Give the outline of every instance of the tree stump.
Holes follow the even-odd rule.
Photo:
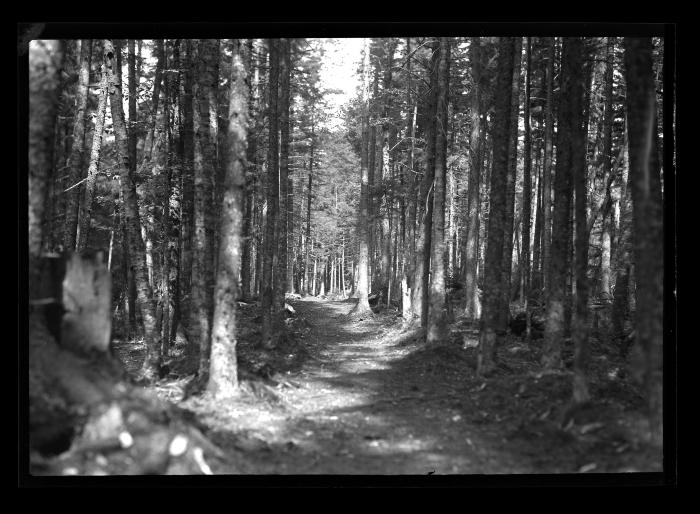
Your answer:
[[[29,415],[30,473],[44,475],[67,474],[131,474],[212,473],[203,456],[221,458],[223,454],[206,439],[182,410],[159,399],[155,394],[132,383],[125,372],[122,363],[112,355],[110,347],[111,315],[111,277],[100,255],[86,256],[73,254],[64,259],[56,255],[42,260],[40,269],[43,279],[37,295],[30,300],[29,349]]]

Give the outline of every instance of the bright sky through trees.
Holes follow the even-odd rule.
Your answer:
[[[325,40],[324,44],[326,53],[323,62],[320,75],[323,88],[330,90],[337,90],[338,92],[326,96],[330,107],[332,116],[329,122],[331,128],[335,128],[342,123],[340,112],[343,105],[347,103],[356,92],[360,77],[357,71],[361,58],[363,38],[338,38]]]

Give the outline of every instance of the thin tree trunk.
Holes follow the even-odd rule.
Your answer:
[[[527,299],[529,295],[530,283],[530,256],[531,200],[532,185],[531,166],[531,128],[530,109],[531,87],[531,41],[529,36],[526,41],[526,58],[527,72],[525,86],[524,121],[525,129],[524,152],[523,190],[522,207],[522,217],[521,272],[521,301],[525,302],[526,309],[527,307]]]
[[[127,57],[128,69],[128,141],[129,161],[133,167],[137,165],[137,145],[138,135],[136,130],[138,113],[137,112],[137,85],[139,78],[136,74],[136,66],[135,43],[134,39],[127,39],[128,55]],[[158,105],[157,99],[154,99],[154,106]],[[154,86],[154,90],[159,90],[159,86]],[[156,73],[162,73],[158,69]],[[161,68],[164,63],[160,62]],[[159,62],[161,57],[159,54]]]
[[[148,130],[144,146],[144,161],[149,162],[151,159],[154,144],[156,121],[159,103],[165,56],[163,40],[155,40],[155,54],[157,58],[155,73],[153,94],[152,101],[152,108],[148,124]]]
[[[140,374],[143,379],[149,381],[156,377],[160,364],[160,340],[155,330],[156,324],[156,314],[147,275],[145,248],[140,232],[140,224],[136,188],[136,178],[129,160],[128,141],[123,109],[121,86],[121,49],[118,44],[114,47],[111,40],[105,40],[105,54],[107,58],[106,66],[110,83],[110,106],[114,127],[118,158],[117,165],[120,172],[122,193],[124,200],[125,230],[128,238],[128,252],[137,292],[138,306],[143,319],[144,335],[147,353]]]
[[[584,55],[583,41],[576,37],[572,43],[576,43],[576,47],[572,49],[573,69],[576,73],[572,79],[572,88],[570,94],[572,102],[572,120],[571,153],[575,200],[575,277],[576,293],[574,299],[574,310],[572,322],[572,339],[574,344],[573,385],[573,402],[579,404],[586,402],[590,399],[586,374],[589,358],[588,335],[588,304],[589,288],[587,275],[588,263],[589,234],[587,226],[587,168],[586,164],[587,118],[587,102],[581,105],[584,95],[583,87],[585,75],[581,77],[581,72],[590,74],[590,60],[582,67]]]
[[[255,189],[255,178],[257,174],[257,134],[249,132],[247,139],[246,160],[248,164],[248,171],[245,175],[246,179],[244,202],[245,207],[243,233],[243,245],[241,261],[241,297],[246,300],[251,293],[251,255],[254,242],[253,229],[253,212]],[[246,66],[248,73],[257,66],[256,59],[253,54],[254,50],[254,39],[246,39]],[[254,119],[255,114],[254,110],[253,91],[258,85],[246,78],[248,89],[248,120]]]
[[[309,289],[310,281],[309,275],[311,266],[309,255],[311,241],[311,211],[312,189],[312,183],[314,160],[314,124],[313,111],[311,114],[311,139],[308,180],[307,197],[306,237],[305,260],[305,272],[306,276],[305,280],[307,287],[306,294],[313,294],[313,289]]]
[[[413,115],[409,117],[407,132],[410,137],[410,151],[408,157],[408,164],[405,182],[409,193],[408,198],[409,202],[407,220],[406,219],[405,208],[402,208],[402,218],[404,222],[402,232],[404,236],[403,242],[402,263],[403,274],[402,279],[402,317],[405,322],[412,318],[412,290],[415,286],[414,267],[415,263],[415,237],[416,203],[415,186],[416,182],[413,171],[414,142],[417,102],[412,102],[411,91],[411,52],[410,48],[411,38],[407,36],[406,41],[407,65],[407,78],[406,83],[407,105],[409,109],[413,104]]]
[[[481,123],[482,110],[481,71],[481,47],[480,38],[472,38],[470,45],[470,57],[474,87],[471,104],[471,113],[472,129],[470,137],[470,153],[471,161],[467,197],[467,211],[468,221],[466,237],[465,262],[465,296],[466,300],[465,313],[470,319],[478,319],[480,315],[477,280],[477,273],[479,257],[480,205],[481,201],[480,194],[484,138]]]
[[[613,338],[620,348],[620,353],[623,358],[627,357],[626,332],[626,325],[629,319],[630,310],[629,305],[632,258],[632,219],[631,190],[628,185],[627,174],[624,170],[621,182],[620,215],[620,223],[618,241],[616,252],[616,276],[611,317],[612,333]],[[625,165],[623,169],[627,171],[627,151],[625,151]],[[623,148],[628,146],[626,136]]]
[[[168,117],[168,156],[167,165],[170,172],[169,178],[171,183],[172,191],[170,199],[170,207],[171,227],[168,254],[170,260],[169,293],[171,298],[172,314],[169,325],[169,332],[164,334],[168,339],[168,348],[172,346],[175,342],[179,323],[181,318],[181,293],[180,289],[181,261],[180,245],[182,229],[181,205],[182,201],[182,166],[173,166],[177,160],[173,134],[175,130],[177,118],[175,112],[179,118],[181,109],[180,84],[180,74],[171,73],[166,83],[169,92],[167,96],[170,104],[174,107],[175,111],[172,117],[172,122]],[[180,49],[183,41],[177,38],[173,45],[173,69],[177,70],[181,69]],[[180,146],[176,150],[180,154]],[[178,133],[180,140],[182,135]]]
[[[273,274],[279,259],[277,244],[278,238],[279,171],[278,150],[278,102],[279,60],[278,39],[268,39],[270,64],[269,83],[269,128],[267,165],[268,169],[267,194],[267,217],[263,259],[262,280],[261,286],[262,292],[262,343],[264,347],[270,348],[274,346],[273,335],[272,318],[275,305],[275,291]]]
[[[374,71],[372,91],[371,97],[368,90],[367,105],[368,147],[368,205],[367,209],[368,215],[368,293],[372,292],[378,268],[375,257],[377,252],[378,243],[377,238],[379,231],[377,225],[379,218],[375,202],[378,189],[377,184],[376,162],[377,146],[377,128],[375,122],[375,110],[378,99],[379,66],[375,66]],[[371,58],[368,66],[371,66]],[[371,48],[368,52],[372,53]]]
[[[171,284],[173,278],[170,274],[177,269],[171,243],[171,231],[174,224],[171,215],[171,205],[177,201],[173,197],[173,162],[172,155],[173,149],[170,122],[170,94],[172,78],[172,74],[168,74],[165,78],[164,83],[163,121],[165,137],[164,166],[165,182],[164,187],[161,229],[161,260],[162,264],[161,279],[162,327],[162,353],[165,360],[169,356],[170,330]]]
[[[343,234],[342,250],[341,257],[340,274],[342,293],[343,298],[347,297],[346,296],[345,272],[345,239]]]
[[[288,205],[292,205],[292,200],[289,194],[289,165],[290,121],[289,117],[291,60],[290,40],[283,37],[280,41],[279,75],[280,79],[279,104],[280,143],[279,194],[279,235],[277,239],[279,246],[279,259],[276,278],[276,292],[277,306],[276,311],[281,311],[284,307],[284,296],[293,286],[293,282],[290,278],[291,261],[289,257],[294,243],[289,246],[289,224],[290,218]]]
[[[430,298],[426,342],[433,345],[445,337],[445,311],[446,305],[445,282],[445,204],[444,206],[447,146],[448,97],[450,58],[450,40],[446,38],[440,38],[440,53],[438,71],[438,87],[436,103],[435,147],[434,172],[435,180],[434,184],[433,231],[431,239],[431,257],[432,269],[430,287]]]
[[[389,197],[387,184],[391,183],[391,170],[393,166],[391,155],[391,149],[394,145],[393,136],[394,131],[388,123],[384,123],[382,127],[381,144],[381,185],[381,208],[384,212],[381,222],[382,243],[381,260],[381,272],[380,287],[383,300],[388,305],[390,300],[389,293],[392,269],[391,238],[391,201]],[[391,97],[389,93],[392,82],[393,55],[396,47],[396,41],[393,37],[386,40],[381,40],[386,59],[384,66],[382,81],[382,102],[383,106],[382,115],[385,119],[391,118]]]
[[[193,97],[194,68],[194,48],[195,40],[185,39],[184,51],[185,56],[181,70],[183,76],[182,87],[182,124],[180,128],[181,137],[182,165],[181,179],[182,187],[181,222],[181,238],[180,259],[181,263],[180,290],[183,294],[189,296],[190,300],[181,302],[181,318],[189,328],[191,315],[191,291],[193,259],[194,205],[194,136]],[[196,352],[196,339],[189,337],[188,356],[193,357]]]
[[[539,299],[542,287],[542,242],[543,210],[542,206],[543,198],[543,191],[541,162],[539,158],[540,151],[539,147],[536,153],[536,191],[537,195],[536,200],[532,264],[532,273],[531,290]]]
[[[69,187],[77,184],[81,180],[83,166],[85,159],[85,140],[91,53],[91,40],[81,40],[79,84],[76,95],[76,101],[70,155],[68,162],[69,174]],[[66,202],[66,213],[64,237],[64,247],[67,252],[76,250],[78,220],[78,213],[82,188],[78,186],[69,190]]]
[[[603,123],[603,175],[608,178],[612,173],[612,128],[614,115],[613,106],[614,38],[609,37],[607,43],[607,63],[605,75],[605,111]],[[601,277],[600,294],[603,299],[607,300],[611,299],[611,228],[611,220],[609,215],[610,195],[609,186],[606,190],[606,200],[607,212],[603,212],[603,228],[601,238],[603,252],[601,262]]]
[[[513,248],[514,230],[515,186],[517,171],[517,159],[519,107],[520,77],[522,54],[522,38],[518,36],[515,40],[514,55],[514,65],[512,81],[510,133],[509,137],[508,158],[508,170],[506,195],[505,228],[502,271],[501,305],[498,316],[498,330],[506,332],[510,314],[510,309]]]
[[[101,67],[101,72],[100,91],[97,110],[95,118],[95,124],[89,164],[85,186],[85,192],[81,209],[80,225],[78,243],[78,252],[83,253],[86,249],[89,236],[97,174],[99,166],[103,137],[105,116],[107,104],[108,84],[108,80],[107,73],[104,66],[104,56]]]
[[[562,367],[561,352],[561,342],[566,331],[565,308],[567,279],[571,257],[570,245],[572,190],[572,182],[571,171],[574,167],[572,146],[578,127],[580,100],[573,93],[578,89],[576,82],[581,79],[580,72],[580,42],[575,38],[565,38],[562,51],[561,90],[558,117],[557,153],[554,189],[555,196],[553,217],[550,280],[547,298],[547,317],[544,342],[543,363],[546,369],[556,369]]]
[[[543,212],[542,279],[546,297],[549,291],[551,259],[552,225],[551,201],[552,193],[552,178],[553,134],[553,85],[555,50],[555,43],[554,38],[550,38],[549,45],[549,53],[546,71],[547,79],[545,113],[545,146],[543,176],[543,201],[542,206]]]

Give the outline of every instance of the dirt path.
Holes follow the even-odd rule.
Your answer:
[[[430,368],[412,366],[410,356],[417,350],[410,333],[401,332],[401,328],[387,328],[381,319],[350,321],[346,315],[353,306],[352,302],[303,300],[294,303],[295,308],[311,325],[304,339],[313,356],[299,373],[287,376],[289,386],[279,392],[282,401],[266,403],[240,401],[233,405],[210,406],[204,414],[203,422],[212,427],[209,436],[222,447],[232,447],[239,452],[235,471],[247,473],[344,474],[520,473],[530,471],[509,454],[499,449],[498,440],[488,436],[465,412],[471,408],[465,389],[469,384],[455,380],[437,366]],[[204,405],[194,398],[184,403],[201,412]],[[218,472],[227,472],[225,465]]]

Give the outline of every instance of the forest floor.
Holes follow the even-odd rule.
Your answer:
[[[571,394],[571,371],[543,374],[539,364],[542,340],[525,343],[511,334],[498,350],[500,365],[495,375],[485,379],[475,376],[477,330],[465,321],[452,324],[449,338],[437,346],[426,347],[421,329],[405,326],[397,312],[388,309],[368,319],[358,320],[347,317],[356,300],[322,300],[310,297],[289,301],[296,312],[286,320],[288,336],[273,352],[261,353],[258,349],[259,311],[255,304],[241,304],[239,315],[241,327],[238,347],[241,384],[241,397],[228,403],[215,402],[207,394],[185,395],[187,377],[177,375],[177,365],[171,375],[152,386],[161,397],[192,413],[200,428],[221,451],[204,455],[213,474],[488,474],[662,471],[660,451],[645,443],[644,401],[618,359],[592,338],[591,402],[575,410],[568,407]],[[129,370],[136,370],[142,350],[133,343],[117,345],[117,350]]]

